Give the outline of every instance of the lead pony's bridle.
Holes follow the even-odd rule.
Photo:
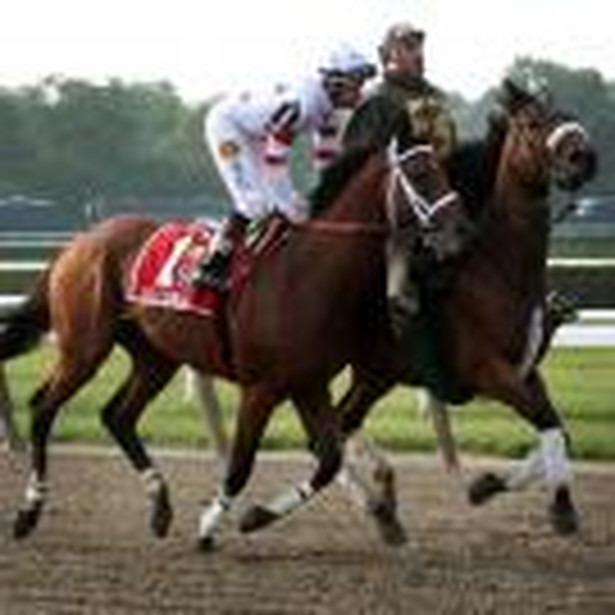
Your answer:
[[[414,214],[420,229],[425,229],[430,227],[434,218],[437,213],[459,198],[458,193],[452,189],[432,202],[428,200],[416,190],[403,168],[403,163],[416,156],[434,156],[434,148],[428,144],[419,144],[411,147],[401,153],[397,153],[397,145],[394,140],[388,148],[388,163],[391,170],[386,199],[387,207],[387,215],[390,225],[394,229],[404,226],[400,221],[399,208],[395,206],[395,190],[399,188],[405,198],[406,203]],[[404,219],[405,224],[408,224],[408,220]]]

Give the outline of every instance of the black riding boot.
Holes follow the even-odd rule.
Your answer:
[[[193,287],[197,289],[206,287],[221,291],[226,289],[230,265],[234,247],[243,240],[244,233],[249,220],[239,213],[235,213],[223,222],[212,240],[212,250],[208,258],[202,262],[196,271],[192,283]]]

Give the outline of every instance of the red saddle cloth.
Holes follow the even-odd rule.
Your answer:
[[[190,222],[178,221],[163,225],[151,236],[139,253],[129,273],[126,288],[126,296],[129,301],[143,305],[161,307],[208,316],[215,315],[223,302],[222,292],[208,288],[195,288],[191,281],[198,266],[208,255],[211,239],[215,231],[214,222]],[[246,278],[256,257],[276,245],[287,225],[279,218],[272,218],[258,230],[255,237],[247,242],[248,246],[237,246],[231,269],[231,289],[239,288]]]
[[[216,312],[221,301],[221,293],[209,288],[195,289],[191,282],[195,270],[208,255],[209,245],[215,229],[207,223],[172,222],[162,226],[151,236],[139,253],[128,276],[126,295],[128,300],[142,305],[163,307],[181,311],[188,311],[210,316]]]

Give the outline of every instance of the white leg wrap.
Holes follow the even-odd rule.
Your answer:
[[[141,473],[141,477],[143,482],[145,491],[148,496],[156,494],[160,489],[163,486],[164,482],[160,471],[153,467],[149,468]]]
[[[31,474],[28,480],[25,492],[25,499],[28,504],[33,505],[37,505],[41,503],[46,499],[47,487],[46,483],[38,479],[38,478],[35,474]]]
[[[292,488],[281,494],[273,500],[267,505],[267,509],[271,512],[280,517],[284,516],[292,512],[310,499],[314,493],[314,490],[308,482],[305,482]]]
[[[361,509],[366,509],[369,503],[370,495],[365,485],[349,462],[345,461],[343,466],[336,476],[337,483],[349,494],[352,501]]]
[[[526,488],[532,483],[544,477],[544,471],[543,454],[541,448],[536,448],[529,453],[526,458],[521,461],[509,474],[506,478],[506,484],[508,489],[513,490],[520,490]]]
[[[541,433],[540,449],[542,453],[545,481],[548,488],[554,489],[560,486],[568,484],[571,478],[571,472],[567,455],[565,438],[561,428],[552,428]]]
[[[222,493],[219,493],[207,509],[201,515],[199,523],[199,538],[208,538],[212,536],[219,525],[221,520],[230,509],[232,504],[232,498]]]

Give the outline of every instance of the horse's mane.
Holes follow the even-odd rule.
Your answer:
[[[487,133],[484,138],[465,142],[456,147],[444,162],[445,167],[453,188],[459,191],[471,217],[479,218],[494,186],[502,148],[507,130],[507,120],[501,116],[492,116],[489,120]],[[318,183],[308,196],[311,216],[317,216],[327,209],[341,193],[353,175],[359,171],[370,157],[383,148],[381,143],[368,145],[364,144],[348,147],[322,172]],[[398,123],[396,135],[402,133],[403,138],[411,143],[417,142],[402,131],[407,126]]]
[[[343,151],[322,173],[318,183],[308,196],[308,202],[310,206],[311,216],[317,216],[327,209],[339,195],[352,177],[378,149],[376,146],[368,146],[364,145],[349,148]]]
[[[456,147],[445,161],[445,166],[453,188],[460,193],[469,213],[472,218],[478,218],[481,214],[494,186],[502,148],[507,130],[507,123],[504,117],[494,116],[489,119],[489,124],[486,137],[465,142]]]

